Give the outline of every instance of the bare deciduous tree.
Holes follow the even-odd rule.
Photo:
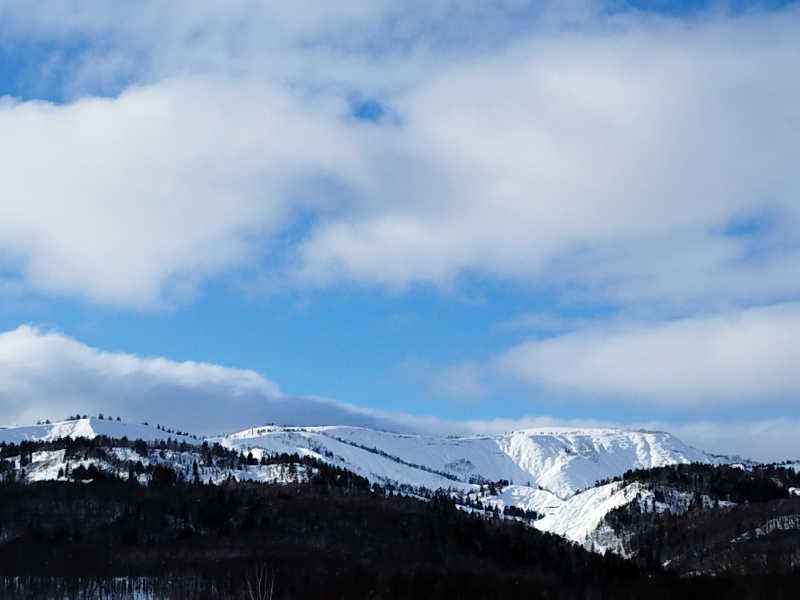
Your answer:
[[[264,564],[249,571],[246,577],[246,582],[249,600],[272,600],[274,594],[276,574]]]

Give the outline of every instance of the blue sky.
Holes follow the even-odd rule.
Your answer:
[[[28,3],[0,0],[0,159],[5,171],[0,220],[0,369],[11,390],[0,398],[10,422],[102,408],[137,420],[176,417],[163,406],[193,406],[197,428],[234,427],[287,414],[269,401],[292,402],[304,419],[381,420],[393,427],[488,430],[541,423],[599,423],[665,427],[711,449],[774,457],[800,453],[795,437],[800,389],[793,335],[800,331],[800,179],[798,175],[800,9],[795,2],[543,2],[449,3],[345,2],[335,10],[321,3],[268,9],[245,2],[141,4],[44,2],[35,12]],[[239,420],[220,414],[244,398]],[[316,414],[314,396],[332,401]]]

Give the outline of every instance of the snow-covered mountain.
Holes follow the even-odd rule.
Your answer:
[[[91,418],[54,423],[0,428],[0,442],[51,441],[56,439],[103,436],[151,441],[169,438],[197,446],[205,440],[258,460],[265,456],[285,453],[311,457],[348,470],[379,484],[432,490],[446,488],[479,500],[485,505],[502,509],[512,506],[543,516],[533,524],[539,529],[560,535],[597,550],[618,549],[619,544],[612,537],[603,533],[603,520],[607,512],[634,501],[647,502],[647,493],[634,484],[625,486],[618,482],[595,486],[596,482],[618,476],[629,470],[689,463],[721,463],[725,460],[691,447],[667,432],[590,428],[550,428],[521,430],[497,435],[456,437],[404,434],[353,426],[286,427],[271,425],[250,428],[223,436],[204,439],[152,426]],[[224,481],[228,476],[263,481],[282,481],[286,478],[271,465],[232,470],[200,467],[201,480]],[[51,478],[80,464],[65,465],[63,451],[37,453],[26,467],[29,481]],[[141,462],[169,463],[189,478],[195,457],[189,453],[169,452],[163,457],[153,456]],[[135,458],[131,449],[115,448],[110,453],[118,459]],[[507,483],[492,486],[493,496],[482,483],[503,481]],[[88,469],[93,460],[87,459],[81,465]]]
[[[418,435],[348,426],[289,427],[266,425],[206,439],[160,427],[92,417],[30,426],[0,428],[0,441],[10,445],[27,441],[55,442],[30,446],[4,446],[0,469],[0,479],[33,482],[46,480],[87,481],[108,476],[121,481],[134,478],[144,485],[164,481],[165,473],[173,473],[172,480],[220,484],[232,480],[280,484],[309,483],[326,472],[337,478],[344,473],[328,464],[356,474],[381,487],[428,499],[444,488],[458,508],[490,518],[500,517],[521,520],[541,531],[557,534],[592,551],[636,557],[643,543],[635,527],[626,528],[624,519],[646,515],[642,521],[666,512],[672,518],[728,508],[747,501],[719,494],[713,486],[698,492],[696,474],[706,472],[723,473],[728,483],[764,467],[793,475],[769,474],[764,481],[774,482],[782,499],[800,495],[796,473],[800,471],[800,462],[764,465],[707,454],[664,432],[613,429],[571,428],[526,429],[497,435],[455,436]],[[756,514],[752,535],[782,527],[796,528],[796,518],[778,511],[775,523]],[[648,471],[656,467],[693,463],[709,465],[729,464],[727,471],[700,466]],[[674,477],[678,472],[694,474],[679,485]],[[91,438],[107,437],[92,444],[75,438]],[[643,469],[642,473],[619,477],[630,469]]]
[[[227,436],[210,439],[226,447],[269,452],[295,452],[308,453],[353,471],[374,481],[403,483],[431,488],[446,487],[469,489],[470,482],[505,480],[524,487],[546,490],[558,498],[565,499],[601,480],[619,475],[629,469],[648,468],[672,464],[697,462],[712,463],[721,460],[685,444],[669,433],[612,429],[571,429],[563,428],[529,429],[497,435],[454,437],[401,434],[364,428],[339,426],[295,428],[266,426],[247,429]]]
[[[715,463],[723,461],[690,446],[666,432],[592,428],[555,428],[519,430],[503,434],[460,437],[404,434],[353,426],[289,427],[271,425],[250,428],[224,436],[207,438],[208,442],[254,455],[258,459],[264,454],[286,453],[308,455],[352,471],[373,481],[433,489],[450,488],[471,491],[476,483],[505,480],[520,487],[546,491],[557,498],[564,500],[604,479],[620,475],[627,470],[693,462]],[[38,425],[0,428],[0,441],[12,442],[104,436],[149,441],[168,438],[199,445],[203,439],[148,425],[100,419],[92,417]]]

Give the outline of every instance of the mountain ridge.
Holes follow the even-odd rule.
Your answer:
[[[0,428],[0,441],[13,442],[56,439],[60,437],[91,437],[102,435],[112,438],[142,439],[146,441],[170,438],[191,444],[214,443],[259,457],[266,453],[286,453],[312,456],[356,473],[378,483],[404,484],[432,489],[452,488],[467,492],[480,483],[501,481],[547,491],[564,500],[602,480],[618,476],[630,469],[699,462],[714,464],[728,462],[728,457],[715,456],[686,444],[669,432],[615,428],[549,427],[524,428],[501,434],[440,435],[404,433],[347,425],[325,425],[306,427],[267,425],[249,427],[221,436],[201,437],[149,425],[90,417],[35,425]]]
[[[271,425],[245,429],[228,435],[208,439],[229,447],[279,451],[291,446],[308,450],[325,449],[341,457],[348,467],[365,476],[380,479],[381,473],[373,461],[350,450],[337,452],[333,441],[367,452],[378,450],[388,458],[399,458],[407,465],[421,465],[434,473],[445,473],[465,483],[502,480],[547,489],[564,500],[600,480],[622,474],[630,468],[643,468],[691,462],[718,463],[724,461],[686,444],[670,433],[606,428],[572,428],[558,427],[528,428],[501,434],[458,436],[438,436],[389,432],[354,426],[329,426],[288,428]],[[406,471],[405,476],[414,483],[414,476]],[[441,487],[448,487],[449,483],[442,481]]]

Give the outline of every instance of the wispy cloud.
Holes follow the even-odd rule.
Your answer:
[[[483,368],[479,363],[471,361],[447,366],[434,373],[431,380],[431,386],[436,394],[461,400],[468,400],[479,399],[487,395],[489,387],[484,380]]]
[[[568,316],[547,312],[536,312],[520,314],[499,323],[494,328],[499,331],[532,330],[546,334],[559,333],[585,328],[597,323],[599,317],[577,316]]]
[[[469,360],[458,363],[443,365],[434,365],[417,358],[411,358],[400,362],[395,369],[397,379],[418,384],[436,397],[450,402],[465,403],[473,402],[484,398],[492,391],[493,386],[490,380],[492,373],[486,366],[477,361]]]

